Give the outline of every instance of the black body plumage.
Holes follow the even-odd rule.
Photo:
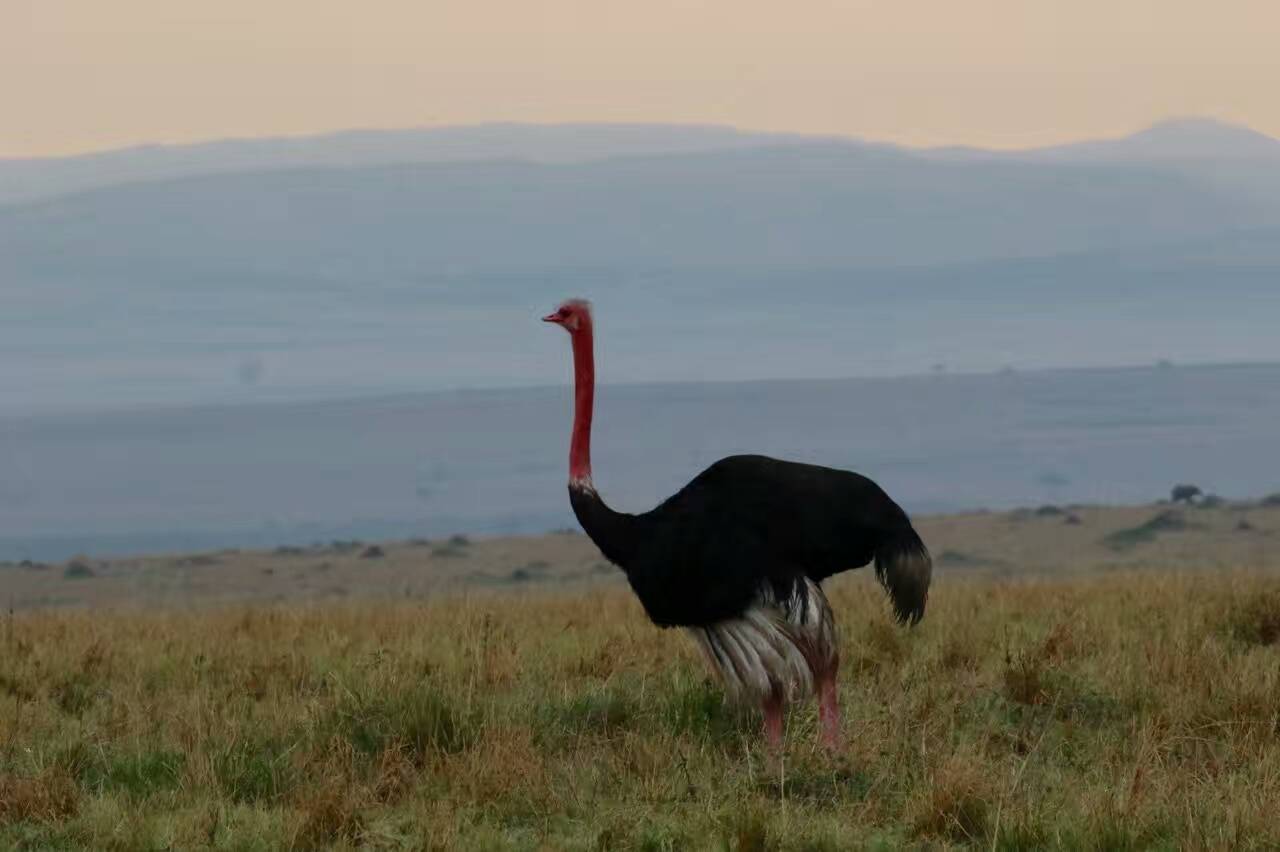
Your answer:
[[[570,502],[580,523],[608,560],[622,568],[650,618],[658,625],[700,627],[740,616],[755,603],[764,587],[780,599],[804,594],[805,578],[817,583],[831,575],[875,562],[878,577],[889,592],[898,620],[914,623],[923,615],[932,570],[928,553],[904,511],[873,481],[853,472],[753,455],[737,455],[718,460],[654,510],[634,516],[608,508],[589,484],[570,484]]]

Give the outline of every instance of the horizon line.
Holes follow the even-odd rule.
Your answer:
[[[812,377],[794,376],[706,379],[640,379],[600,381],[599,388],[640,388],[759,385],[764,384],[827,384],[962,379],[1020,376],[1038,376],[1073,373],[1114,373],[1134,371],[1196,371],[1226,369],[1280,368],[1280,359],[1178,362],[1172,359],[1160,359],[1154,362],[1101,365],[1056,365],[1027,367],[1005,366],[993,369],[952,369],[943,364],[941,369],[919,372]],[[518,393],[571,389],[573,380],[522,384],[460,385],[445,387],[396,390],[381,388],[362,393],[312,394],[305,392],[289,398],[228,399],[179,402],[143,402],[132,405],[96,407],[62,406],[27,412],[0,409],[0,422],[16,422],[90,415],[108,416],[254,408],[364,403],[412,398],[473,394]]]

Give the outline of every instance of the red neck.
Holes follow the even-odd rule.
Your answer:
[[[570,450],[569,467],[570,484],[592,488],[590,452],[590,445],[594,392],[593,328],[589,317],[584,317],[581,326],[572,334],[575,380],[575,411]]]

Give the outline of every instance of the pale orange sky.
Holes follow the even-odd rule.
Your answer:
[[[1129,132],[1162,117],[1210,115],[1280,136],[1280,2],[1276,0],[629,0],[363,0],[0,0],[0,156],[54,155],[142,143],[307,133],[355,127],[399,127],[498,121],[634,121],[720,123],[755,129],[847,134],[917,145],[963,143],[995,147],[1020,147]]]

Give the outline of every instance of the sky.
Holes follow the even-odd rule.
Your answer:
[[[997,148],[1018,148],[1128,133],[1164,117],[1215,116],[1280,137],[1279,3],[1274,0],[876,0],[494,0],[217,0],[0,0],[0,157],[56,156],[147,143],[177,143],[219,138],[306,134],[358,127],[417,127],[496,121],[542,122],[583,121],[717,123],[753,129],[854,135],[912,145],[968,144]]]

